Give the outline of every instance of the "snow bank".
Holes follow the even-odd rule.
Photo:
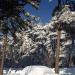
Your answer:
[[[64,68],[60,69],[60,70],[59,74],[55,74],[54,68],[49,68],[45,66],[27,66],[26,68],[18,70],[16,69],[14,69],[10,70],[12,69],[6,70],[4,70],[4,75],[75,75],[75,68]]]
[[[4,75],[54,75],[54,74],[51,68],[50,68],[43,66],[27,66],[27,67],[21,70],[12,70],[14,69],[10,70],[12,69],[6,70],[4,70]]]

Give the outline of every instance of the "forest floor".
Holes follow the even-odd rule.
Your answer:
[[[55,74],[54,68],[50,68],[45,66],[41,66],[37,65],[38,66],[34,65],[36,66],[28,66],[22,69],[5,69],[4,71],[4,75],[75,75],[75,68],[64,68],[60,69],[59,74]]]

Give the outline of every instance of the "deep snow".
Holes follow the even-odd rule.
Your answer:
[[[60,70],[59,74],[55,74],[54,69],[55,68],[49,68],[45,66],[28,66],[23,69],[18,69],[20,70],[16,69],[8,69],[4,70],[4,75],[75,75],[75,68],[64,68],[60,69]]]

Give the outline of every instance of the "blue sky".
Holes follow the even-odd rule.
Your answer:
[[[40,17],[40,22],[44,23],[48,23],[51,19],[51,15],[54,8],[57,4],[57,0],[52,0],[50,3],[49,0],[41,0],[41,2],[38,10],[37,11],[34,7],[33,9],[31,5],[26,5],[26,7],[24,9],[29,12],[31,13],[29,14],[35,15],[39,17]]]

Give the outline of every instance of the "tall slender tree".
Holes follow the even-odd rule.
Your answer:
[[[3,33],[4,37],[4,43],[2,52],[0,56],[1,57],[0,66],[0,75],[3,75],[3,69],[4,59],[6,47],[7,41],[7,34],[11,34],[13,37],[15,41],[16,36],[15,33],[17,31],[22,31],[24,29],[26,29],[24,28],[28,25],[28,21],[23,22],[25,21],[21,18],[20,13],[24,14],[24,15],[29,17],[31,15],[27,14],[28,13],[24,10],[24,6],[28,3],[32,5],[33,7],[38,8],[40,1],[41,0],[0,0],[0,31]]]
[[[62,9],[63,5],[63,1],[65,1],[64,5],[65,4],[66,6],[66,4],[70,5],[71,9],[74,10],[74,5],[75,7],[74,2],[75,1],[69,0],[58,0],[58,4],[56,8],[54,9],[53,14],[54,16],[56,12],[59,13],[55,16],[57,16],[57,20],[59,20],[60,15],[62,14],[62,11],[63,7]],[[58,73],[59,73],[59,58],[60,46],[60,33],[61,33],[59,29],[60,29],[61,25],[61,21],[57,26],[57,35],[58,33],[57,40],[57,44],[56,55],[56,59],[55,64],[56,62],[55,67],[55,72]],[[73,34],[73,31],[75,33],[73,30],[74,26],[73,29],[70,25],[68,26],[69,28],[66,28],[66,25],[64,29],[65,30],[69,33],[70,33],[70,34],[71,36]],[[67,31],[67,29],[69,29],[70,27],[70,30]],[[71,34],[70,32],[72,32]],[[71,3],[72,3],[73,4],[71,4]],[[72,8],[71,6],[72,5]]]

